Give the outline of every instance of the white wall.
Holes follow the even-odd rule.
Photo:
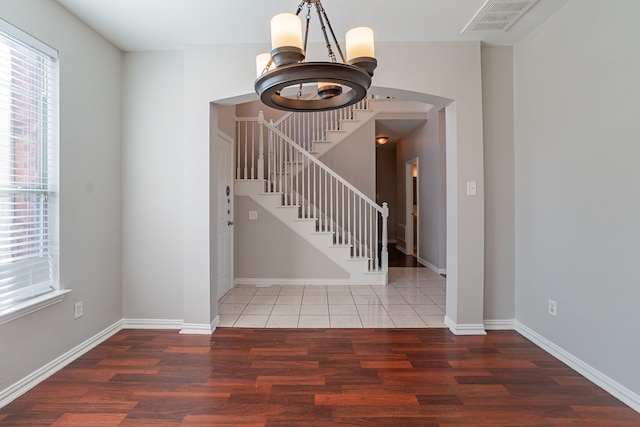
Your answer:
[[[513,47],[482,46],[483,115],[485,182],[485,291],[484,320],[512,321],[515,316],[515,233],[514,133],[513,100]]]
[[[182,192],[183,96],[183,53],[177,52],[129,53],[124,54],[123,74],[127,76],[123,91],[123,240],[122,256],[123,260],[123,305],[124,317],[128,319],[182,319],[182,251],[182,204],[180,200]]]
[[[640,196],[639,190],[640,126],[638,103],[640,96],[640,27],[637,22],[640,12],[640,2],[633,0],[598,1],[594,0],[572,0],[514,49],[515,108],[516,280],[516,318],[524,325],[634,392],[640,395],[640,370],[638,366],[640,327],[637,304],[640,300]],[[557,318],[547,314],[547,299],[557,300]]]
[[[62,288],[74,289],[62,302],[0,326],[0,391],[38,369],[122,319],[121,254],[121,53],[55,2],[47,0],[1,0],[0,17],[58,50],[60,54],[60,211],[60,278]],[[74,321],[74,302],[84,301],[84,316]]]
[[[376,175],[375,168],[375,157],[376,153],[375,142],[375,122],[372,120],[363,125],[319,158],[327,166],[345,179],[352,185],[372,200],[375,200]]]
[[[270,213],[248,197],[236,196],[234,210],[234,254],[235,274],[236,278],[246,279],[250,278],[257,279],[345,279],[344,283],[348,284],[349,274]],[[258,220],[248,220],[248,211],[256,211],[258,215]]]

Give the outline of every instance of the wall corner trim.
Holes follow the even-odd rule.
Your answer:
[[[445,316],[444,323],[450,330],[454,335],[487,335],[483,324],[458,324],[449,317]]]
[[[516,321],[516,331],[552,355],[557,358],[588,379],[636,411],[640,413],[640,395],[632,391],[624,386],[560,347],[520,322]]]

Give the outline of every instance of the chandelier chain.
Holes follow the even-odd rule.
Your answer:
[[[318,14],[322,13],[328,27],[333,40],[343,63],[346,63],[346,61],[340,45],[336,37],[330,21],[326,12],[326,11],[319,0],[317,0],[316,6],[318,10]],[[330,55],[332,58],[333,62],[337,62],[336,57],[335,59],[335,55],[331,50]],[[323,26],[323,32],[328,44],[330,44],[327,38],[326,32]]]
[[[261,75],[269,71],[270,68],[274,61],[273,62],[273,58],[270,58],[268,62],[262,71]]]
[[[310,26],[311,16],[311,4],[308,4],[306,19],[306,23],[303,48],[306,56],[308,42],[308,38]]]
[[[324,9],[322,5],[319,0],[314,4],[316,4],[316,8],[319,20],[321,27],[322,33],[324,37],[328,54],[331,59],[331,62],[337,62],[336,56],[333,50],[327,34],[326,28],[328,23],[329,28],[331,29],[330,23],[326,20],[327,24],[325,24],[325,20],[323,18],[323,13]],[[325,19],[326,17],[326,13],[324,13]]]
[[[306,54],[307,51],[308,39],[311,17],[311,3],[307,3],[307,9],[306,22],[304,38],[303,46],[303,50]],[[297,99],[300,99],[302,96],[303,85],[304,84],[300,83],[298,92],[297,93]],[[301,13],[301,6],[299,6],[297,14]],[[303,5],[305,2],[303,0]]]

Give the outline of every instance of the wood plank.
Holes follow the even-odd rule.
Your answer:
[[[455,336],[445,329],[258,329],[220,328],[210,336],[191,336],[163,330],[142,331],[123,330],[0,410],[0,426],[145,426],[172,427],[195,426],[344,426],[349,425],[416,426],[640,426],[640,415],[514,331],[491,331],[485,336]]]

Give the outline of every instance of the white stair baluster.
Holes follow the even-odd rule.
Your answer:
[[[236,156],[236,179],[240,179],[241,178],[240,173],[240,162],[241,158],[240,151],[240,146],[239,142],[236,146],[237,155]],[[238,138],[240,134],[240,123],[242,122],[237,121],[236,124],[236,138]]]
[[[300,161],[300,157],[299,153],[296,153],[295,173],[296,187],[297,191],[296,192],[296,206],[300,206],[304,203],[301,199],[301,195],[300,188],[304,185],[301,181],[303,180],[302,165]]]
[[[244,166],[244,176],[243,174],[244,179],[248,179],[247,172],[247,162],[248,154],[247,156],[248,150],[247,151],[248,145],[248,137],[247,126],[248,122],[245,122],[244,129],[244,161],[245,159]]]
[[[265,179],[264,168],[264,125],[263,127],[264,120],[264,116],[261,110],[258,115],[259,138],[258,145],[258,174],[257,179]]]
[[[316,178],[316,172],[315,163],[311,165],[313,169],[313,187],[312,185],[313,192],[313,196],[312,200],[314,205],[312,213],[314,219],[318,218],[317,217],[316,210],[318,204],[316,200],[316,183],[317,185]]]
[[[351,212],[351,197],[349,189],[347,192],[347,213],[346,217],[347,223],[347,232],[348,242],[347,242],[352,248],[353,246],[353,230],[351,226],[351,221],[352,217]]]
[[[330,203],[329,213],[331,218],[336,218],[337,216],[337,211],[338,210],[334,211],[333,182],[333,178],[330,174],[329,176],[330,186],[329,184],[330,193],[329,197]],[[330,219],[329,224],[329,231],[334,233],[334,236],[336,232],[335,225]]]
[[[257,123],[252,123],[252,142],[251,146],[252,146],[251,169],[251,179],[257,179],[261,178],[257,174],[257,167],[256,169],[257,163],[257,158],[256,151],[259,151],[258,146],[259,142],[256,137],[256,133]]]
[[[387,233],[387,225],[389,213],[388,203],[384,201],[382,212],[382,254],[381,252],[382,269],[384,272],[388,271],[388,253],[387,246],[388,242]]]
[[[284,163],[285,165],[284,158],[284,144],[281,138],[278,135],[277,139],[279,148],[278,170],[279,168],[279,180],[280,182],[278,191],[284,194]]]

